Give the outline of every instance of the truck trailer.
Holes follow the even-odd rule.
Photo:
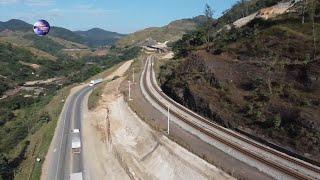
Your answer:
[[[82,172],[78,172],[80,173],[74,173],[70,174],[70,180],[83,180],[83,177]]]
[[[72,145],[71,143],[72,147],[72,153],[77,154],[79,154],[81,151],[81,146],[80,131],[79,129],[74,129],[72,130],[71,131],[71,137]]]
[[[98,79],[94,80],[91,80],[89,86],[93,86],[98,84],[104,81],[102,80],[104,79]]]

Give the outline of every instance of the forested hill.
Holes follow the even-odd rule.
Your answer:
[[[183,38],[173,45],[176,58],[161,66],[159,77],[163,91],[180,103],[226,127],[246,132],[258,138],[271,142],[309,158],[320,162],[320,154],[319,150],[320,142],[320,26],[320,2],[315,0],[301,1],[281,1],[281,5],[274,0],[252,0],[250,1],[239,1],[219,19],[217,23],[204,26],[183,36]],[[243,17],[243,25],[238,27],[233,23]]]

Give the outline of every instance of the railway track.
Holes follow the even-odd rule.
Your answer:
[[[248,138],[240,134],[225,128],[212,122],[205,118],[188,109],[180,104],[176,102],[169,97],[163,93],[159,86],[157,85],[155,75],[153,69],[153,56],[148,56],[142,75],[142,84],[148,95],[160,106],[165,109],[169,106],[177,108],[177,110],[172,109],[171,113],[180,120],[204,134],[225,145],[263,164],[292,178],[299,179],[320,179],[320,168],[316,166],[311,164],[295,158],[271,148],[263,145]],[[219,131],[231,137],[236,139],[242,143],[232,141],[228,138],[222,137],[215,132]],[[242,145],[244,144],[249,145],[259,150],[259,152],[250,150]],[[270,154],[275,157],[274,159],[270,158],[261,154]],[[210,129],[203,125],[204,123],[214,129],[214,131]],[[186,115],[190,116],[197,121],[191,120]],[[149,77],[149,86],[148,83],[148,79]],[[291,163],[291,166],[287,165]]]

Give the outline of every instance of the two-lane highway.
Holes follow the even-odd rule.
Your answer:
[[[46,173],[43,174],[42,179],[51,180],[68,180],[71,173],[85,172],[82,161],[82,153],[78,154],[73,154],[71,150],[71,140],[70,133],[72,129],[80,129],[81,134],[81,127],[82,113],[81,111],[84,98],[93,88],[89,86],[84,86],[79,90],[68,98],[64,106],[58,123],[56,128],[57,128],[49,150],[47,158],[47,164],[48,162]]]
[[[77,173],[82,172],[83,176],[83,179],[90,179],[89,172],[84,161],[84,154],[82,150],[80,154],[73,154],[71,147],[71,133],[70,135],[72,129],[80,129],[81,137],[81,150],[83,147],[87,148],[83,142],[82,125],[83,118],[83,114],[82,109],[87,108],[84,103],[87,103],[87,96],[93,89],[93,87],[88,85],[81,85],[81,86],[73,88],[65,103],[59,118],[59,120],[55,130],[55,133],[49,148],[43,167],[42,172],[41,179],[46,180],[70,180],[70,173]],[[132,59],[122,64],[120,67],[107,77],[90,85],[94,86],[104,81],[108,81],[112,80],[116,76],[122,76],[125,72],[130,66],[132,62]]]

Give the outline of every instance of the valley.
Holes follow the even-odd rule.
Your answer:
[[[114,2],[109,5],[115,9],[105,9],[96,5],[105,3],[70,5],[53,8],[61,3],[54,1],[46,4],[23,2],[18,6],[32,6],[37,9],[48,7],[48,17],[60,19],[60,23],[52,19],[51,31],[45,36],[35,35],[29,18],[15,16],[0,22],[0,180],[27,179],[59,180],[90,179],[318,179],[320,173],[320,2],[316,0],[241,0],[212,6],[208,2],[200,12],[197,8],[200,3],[187,1],[182,4],[174,1],[171,8],[161,2],[156,6],[149,4]],[[12,8],[17,2],[2,1],[0,10],[7,6]],[[76,14],[81,20],[77,23],[69,20]],[[181,9],[171,9],[178,4]],[[147,26],[147,21],[156,23]],[[160,8],[163,14],[157,13]]]

